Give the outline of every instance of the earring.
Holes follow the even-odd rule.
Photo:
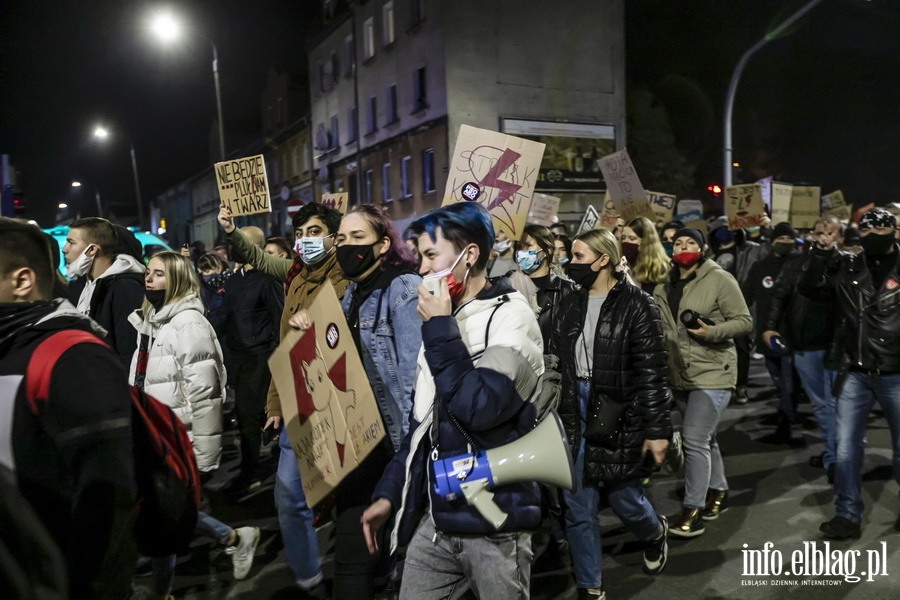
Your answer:
[[[469,262],[466,262],[465,265],[468,270],[471,266]]]

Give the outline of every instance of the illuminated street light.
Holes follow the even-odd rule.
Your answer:
[[[215,86],[219,141],[220,157],[221,162],[225,160],[225,152],[224,131],[218,65],[218,54],[216,45],[210,38],[193,33],[184,32],[180,23],[169,13],[157,13],[151,23],[151,30],[159,40],[165,43],[171,43],[178,39],[182,34],[191,35],[205,39],[211,45],[213,54],[212,67]]]
[[[733,167],[738,168],[740,167],[740,163],[736,162],[733,162],[732,165]]]
[[[101,126],[97,126],[94,131],[93,136],[99,139],[105,139],[109,136],[109,132],[105,128]]]
[[[128,142],[130,147],[130,152],[138,212],[138,224],[139,228],[145,228],[143,206],[139,183],[136,157],[134,145],[130,138],[121,134]],[[106,140],[110,135],[108,129],[99,125],[95,128],[93,136],[101,140]]]
[[[74,181],[71,183],[71,187],[75,188],[80,187],[83,185],[78,181]]]
[[[64,209],[68,208],[68,205],[65,203],[59,203],[58,206],[59,209]]]

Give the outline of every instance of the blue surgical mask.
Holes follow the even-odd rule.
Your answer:
[[[538,251],[534,250],[520,250],[516,252],[516,261],[521,271],[527,275],[536,271],[541,266],[541,261],[538,257]]]
[[[295,248],[304,263],[308,265],[315,265],[322,261],[326,256],[327,252],[324,246],[324,237],[302,237],[295,243]],[[330,235],[325,237],[332,237]]]
[[[564,266],[568,264],[571,260],[567,257],[562,257],[558,258],[558,263],[560,266]]]
[[[667,256],[670,258],[673,256],[673,250],[674,242],[663,242],[663,246]]]

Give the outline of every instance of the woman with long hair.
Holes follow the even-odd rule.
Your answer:
[[[342,307],[374,393],[387,434],[384,445],[374,451],[342,481],[336,492],[335,598],[368,599],[374,596],[376,574],[386,574],[386,555],[370,555],[365,540],[360,519],[385,468],[407,433],[417,359],[421,344],[421,322],[417,314],[419,275],[415,272],[416,262],[409,249],[383,209],[369,204],[353,207],[342,220],[335,239],[337,261],[346,277],[352,281],[343,298]],[[302,310],[291,319],[291,325],[301,330],[308,329],[312,324],[307,311]]]
[[[605,230],[592,230],[575,237],[569,275],[582,288],[563,300],[554,322],[549,351],[559,357],[562,377],[562,400],[559,410],[575,460],[575,485],[572,492],[564,492],[567,507],[565,521],[579,598],[603,597],[601,571],[602,548],[597,515],[601,485],[611,508],[645,545],[643,560],[645,573],[656,575],[664,569],[667,558],[667,521],[657,514],[644,495],[641,479],[648,476],[652,466],[663,461],[671,434],[670,401],[665,374],[666,359],[663,332],[658,309],[652,298],[628,280],[620,266],[619,244],[613,234]],[[595,430],[594,414],[606,415],[598,420],[618,423],[606,432]]]
[[[669,272],[671,262],[665,251],[654,224],[648,219],[644,217],[638,217],[628,222],[623,229],[621,242],[622,252],[629,264],[633,275],[641,289],[652,295],[656,286],[666,280]]]
[[[172,409],[188,429],[202,479],[207,480],[220,465],[222,451],[222,406],[226,381],[222,352],[214,330],[205,317],[199,282],[190,260],[176,252],[166,251],[154,255],[149,261],[145,278],[145,300],[142,307],[130,315],[129,320],[138,331],[138,347],[133,357],[129,374],[130,382]],[[259,529],[255,527],[232,528],[201,511],[196,530],[223,545],[232,557],[235,579],[243,579],[249,573],[259,536]],[[154,594],[161,598],[168,597],[174,574],[175,556],[154,558]]]

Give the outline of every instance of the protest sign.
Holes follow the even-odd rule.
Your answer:
[[[272,377],[280,397],[283,421],[298,464],[304,491],[309,505],[315,505],[330,493],[379,443],[385,434],[381,416],[333,286],[327,280],[308,310],[314,327],[304,332],[289,331],[269,360]]]
[[[477,182],[482,192],[476,201],[483,205],[491,214],[495,232],[504,232],[510,239],[519,240],[526,221],[544,150],[545,144],[462,124],[453,152],[442,206],[467,199],[462,194],[463,187],[470,182]]]
[[[323,193],[321,204],[328,207],[339,211],[342,215],[346,214],[348,206],[348,193],[344,192],[338,193]]]
[[[594,228],[603,228],[612,230],[617,226],[618,222],[619,216],[615,209],[612,199],[608,190],[604,193],[603,207],[600,214],[600,219]]]
[[[792,195],[792,184],[778,183],[772,182],[771,187],[772,215],[772,223],[776,224],[789,221]]]
[[[874,203],[869,203],[859,208],[853,212],[852,217],[852,223],[858,223],[863,214],[869,210],[875,207]]]
[[[576,235],[596,228],[600,221],[600,216],[592,205],[589,205],[578,229]]]
[[[655,224],[659,227],[672,220],[673,215],[676,203],[676,196],[668,194],[650,191],[646,191],[647,198],[656,217]]]
[[[647,198],[646,193],[637,175],[632,162],[625,149],[600,158],[598,162],[617,212],[620,217],[627,222],[639,216],[644,216],[655,222],[656,217]]]
[[[771,197],[772,191],[771,187],[774,179],[770,176],[759,180],[755,182],[761,186],[761,190],[763,202],[766,208],[767,208],[771,211],[772,204]]]
[[[820,217],[820,187],[816,186],[794,186],[792,189],[790,211],[790,222],[795,228],[804,229],[813,229],[815,222]]]
[[[534,193],[530,208],[528,214],[528,222],[534,223],[548,227],[552,225],[556,222],[555,218],[557,214],[560,202],[560,198],[540,193]]]
[[[767,217],[764,208],[760,184],[744,184],[746,185],[729,186],[724,189],[724,200],[729,230],[735,230],[761,226]]]
[[[706,221],[702,219],[698,219],[700,220],[690,221],[685,223],[685,227],[701,231],[705,237],[708,237],[708,225]]]
[[[214,167],[220,199],[223,204],[230,209],[233,216],[237,216],[268,212],[272,212],[265,166],[263,154],[216,163]]]
[[[680,221],[685,224],[689,222],[698,221],[703,219],[703,203],[699,200],[686,199],[677,202],[676,213],[672,220]]]
[[[821,199],[822,211],[822,216],[834,216],[842,220],[850,221],[852,209],[847,203],[840,189],[829,194],[823,195]]]

